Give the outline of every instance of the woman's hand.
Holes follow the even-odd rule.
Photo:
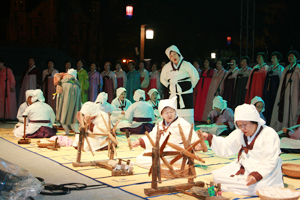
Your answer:
[[[63,93],[62,88],[60,85],[57,85],[56,88],[56,92],[60,94],[62,94]]]
[[[132,146],[135,147],[141,146],[140,145],[140,140],[135,140],[137,141],[132,142]]]
[[[205,140],[209,139],[208,138],[208,133],[204,132],[202,132],[203,138]]]
[[[249,186],[256,183],[257,182],[255,178],[253,177],[255,176],[250,175],[247,177],[246,184],[248,186]]]

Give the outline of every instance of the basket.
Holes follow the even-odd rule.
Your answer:
[[[291,198],[279,198],[269,197],[261,195],[260,195],[258,191],[256,191],[256,193],[260,198],[262,200],[297,200],[300,196],[299,194],[298,196]],[[300,192],[298,191],[293,189],[289,189],[293,192]],[[279,188],[283,190],[285,190],[290,188]]]
[[[284,163],[286,164],[282,164],[282,172],[288,176],[298,178],[300,178],[300,164]]]
[[[189,166],[190,165],[185,165],[185,167],[183,171],[181,171],[181,164],[173,164],[172,166],[174,170],[178,177],[176,178],[184,178],[188,176]],[[171,172],[170,171],[168,167],[164,164],[162,164],[161,167],[161,176],[162,178],[171,179],[175,179],[175,178]]]
[[[38,147],[41,148],[47,148],[49,146],[55,146],[55,141],[48,141],[51,143],[41,143],[39,139],[37,142]]]

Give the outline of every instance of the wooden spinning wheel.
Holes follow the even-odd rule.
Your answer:
[[[88,137],[96,138],[96,136],[107,136],[107,138],[99,145],[101,146],[108,142],[108,156],[110,160],[114,160],[114,155],[117,155],[116,148],[116,146],[118,143],[116,139],[116,129],[115,127],[111,129],[110,117],[109,116],[108,125],[103,116],[104,115],[101,116],[105,124],[106,128],[106,130],[100,127],[97,128],[103,132],[101,133],[92,133],[89,129],[89,128],[91,124],[91,118],[89,115],[84,118],[80,112],[77,113],[77,118],[81,126],[80,131],[79,140],[77,150],[77,157],[76,162],[72,163],[74,167],[95,166],[99,166],[110,170],[114,170],[112,166],[108,165],[108,161],[99,161],[81,162],[81,152],[83,148],[85,138],[90,149],[93,156],[94,156],[94,154],[89,141]]]
[[[186,139],[182,128],[179,123],[178,127],[183,142],[184,148],[180,147],[177,145],[168,142],[171,133],[169,133],[165,140],[159,149],[160,134],[159,133],[159,125],[157,128],[156,142],[155,144],[147,132],[145,133],[153,147],[151,153],[145,153],[144,156],[152,156],[152,165],[149,172],[149,176],[152,172],[152,177],[151,188],[144,189],[145,195],[150,196],[162,194],[166,194],[172,192],[179,192],[184,190],[188,190],[194,186],[198,186],[203,187],[205,182],[193,182],[196,175],[194,164],[195,159],[199,161],[204,163],[205,161],[196,155],[195,156],[194,147],[200,143],[202,148],[201,150],[205,152],[207,151],[207,147],[204,141],[201,130],[197,132],[199,139],[195,142],[191,144],[191,142],[193,131],[193,123],[191,127],[189,134],[188,139]],[[157,187],[157,182],[161,183],[161,171],[160,158],[169,169],[174,178],[183,177],[180,176],[185,168],[186,162],[188,159],[188,174],[186,178],[188,178],[188,183],[174,186],[162,187]],[[180,171],[176,173],[172,166],[173,164],[182,158],[182,162]],[[169,163],[164,156],[169,156],[171,155],[176,155],[174,159]],[[166,145],[167,145],[178,151],[162,151],[165,149]]]

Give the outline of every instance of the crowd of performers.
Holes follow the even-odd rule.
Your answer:
[[[105,128],[110,118],[112,127],[116,126],[118,131],[128,131],[132,134],[144,134],[146,131],[150,133],[150,137],[155,138],[158,125],[160,127],[161,141],[171,132],[169,141],[183,147],[178,127],[179,123],[183,128],[184,134],[188,135],[190,127],[197,121],[209,124],[224,125],[221,134],[227,137],[204,133],[204,137],[208,142],[214,152],[219,156],[232,156],[238,153],[238,157],[236,161],[220,169],[213,172],[215,183],[222,183],[223,190],[232,191],[240,194],[255,195],[256,190],[264,186],[283,187],[283,183],[281,170],[280,147],[285,150],[299,153],[300,140],[300,129],[294,127],[290,129],[284,127],[291,127],[297,124],[300,112],[299,101],[300,65],[296,62],[299,57],[298,52],[293,50],[287,53],[289,65],[285,68],[278,63],[282,60],[282,55],[278,52],[274,52],[271,57],[272,66],[266,65],[267,55],[262,52],[257,54],[257,64],[251,70],[249,56],[242,57],[239,68],[239,59],[233,57],[230,62],[230,67],[228,71],[224,69],[225,63],[223,59],[218,59],[216,63],[216,69],[212,69],[213,61],[209,58],[204,59],[204,69],[200,70],[201,61],[195,60],[193,65],[185,60],[177,47],[172,44],[165,52],[170,61],[162,66],[161,72],[158,71],[158,64],[153,64],[150,74],[145,68],[146,62],[142,61],[138,63],[139,70],[135,70],[135,62],[131,61],[128,64],[129,72],[125,73],[122,69],[122,63],[116,62],[116,71],[111,71],[111,63],[106,61],[102,74],[97,71],[98,67],[96,61],[90,65],[91,70],[88,74],[83,68],[85,63],[82,59],[77,62],[77,70],[71,69],[71,61],[65,64],[66,71],[60,73],[54,69],[54,62],[50,60],[48,64],[48,69],[44,70],[42,80],[33,58],[29,58],[29,68],[23,75],[22,80],[18,114],[16,114],[15,81],[12,71],[4,65],[4,61],[0,59],[1,105],[6,101],[6,118],[18,118],[19,122],[13,131],[16,137],[22,137],[24,133],[23,117],[27,116],[27,121],[25,133],[28,137],[50,137],[56,134],[56,129],[52,126],[54,122],[65,130],[66,135],[70,135],[69,128],[79,134],[79,123],[77,119],[78,114],[91,117],[91,124],[89,131],[97,133],[105,132]],[[102,150],[108,145],[104,143],[105,138],[98,137],[89,138],[92,150]],[[147,152],[153,147],[145,136],[133,142],[133,147],[141,146]],[[135,159],[139,167],[150,168],[152,159],[141,154]],[[9,95],[4,98],[4,87],[6,76]],[[283,130],[284,138],[280,140],[276,131]],[[73,145],[77,146],[79,138],[77,133]],[[192,142],[197,140],[196,133],[193,132]],[[86,151],[91,151],[89,145],[84,145]],[[202,145],[196,145],[195,151],[200,150]],[[3,107],[0,114],[4,114]]]

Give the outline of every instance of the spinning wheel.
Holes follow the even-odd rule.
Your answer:
[[[114,155],[117,155],[116,148],[116,146],[118,143],[115,137],[116,133],[116,128],[111,129],[110,119],[109,117],[109,121],[108,125],[103,116],[104,115],[101,116],[105,124],[106,128],[106,130],[100,127],[97,128],[103,132],[104,133],[92,133],[89,129],[89,128],[91,124],[91,118],[89,115],[84,118],[80,112],[77,113],[77,118],[81,126],[77,151],[77,157],[76,162],[73,162],[73,166],[75,167],[92,166],[96,166],[96,165],[112,170],[112,167],[107,164],[108,161],[97,161],[85,162],[81,162],[81,152],[83,148],[85,138],[90,149],[93,156],[94,156],[94,154],[87,136],[94,138],[96,138],[96,136],[107,136],[107,138],[99,145],[101,146],[108,142],[108,156],[110,160],[114,160]]]
[[[201,150],[205,152],[208,151],[202,135],[201,131],[197,132],[199,139],[195,142],[191,144],[191,142],[193,131],[193,123],[189,133],[188,140],[186,139],[181,126],[178,124],[179,131],[185,148],[180,147],[177,145],[168,142],[171,133],[169,133],[165,140],[159,149],[160,134],[159,133],[159,125],[157,128],[156,142],[155,144],[147,132],[145,133],[153,147],[152,149],[152,153],[145,153],[144,156],[152,156],[152,165],[149,172],[149,177],[152,172],[152,179],[151,188],[144,189],[144,191],[147,196],[151,196],[160,194],[164,194],[172,192],[176,192],[189,189],[195,185],[203,187],[205,183],[201,182],[194,182],[194,178],[196,177],[196,174],[194,166],[194,158],[204,163],[205,161],[196,155],[195,156],[194,147],[200,143],[202,148]],[[179,175],[184,173],[182,172],[185,168],[186,162],[188,160],[189,169],[188,174],[186,178],[188,178],[188,183],[175,186],[171,187],[157,187],[157,182],[161,183],[161,171],[160,158],[169,169],[174,178],[183,177]],[[172,165],[183,157],[180,172],[175,172]],[[171,155],[176,155],[174,159],[170,163],[163,157]],[[163,151],[166,145],[167,145],[178,151]]]

